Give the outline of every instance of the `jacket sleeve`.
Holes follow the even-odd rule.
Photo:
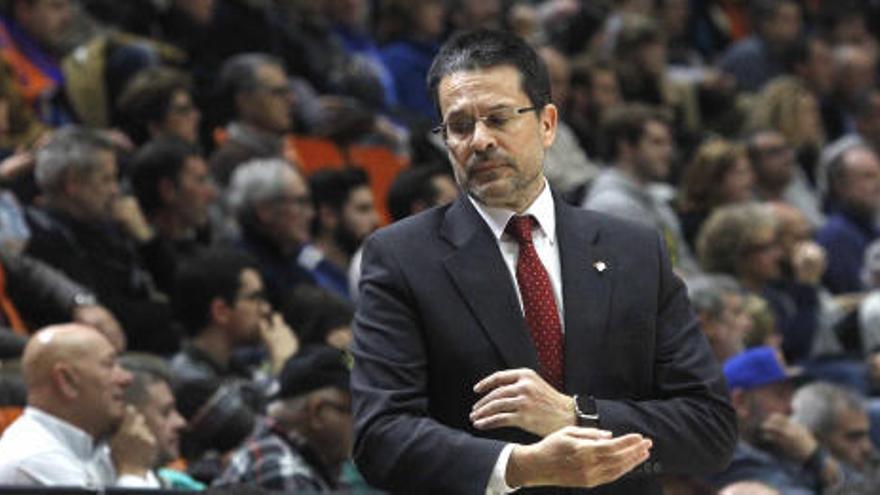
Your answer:
[[[360,298],[355,320],[353,349],[354,359],[351,384],[355,417],[355,438],[354,455],[357,466],[371,485],[398,493],[476,494],[485,492],[493,467],[505,444],[499,441],[475,437],[465,432],[446,426],[431,418],[427,389],[428,361],[424,334],[417,308],[395,257],[380,235],[374,235],[365,245],[363,260]]]
[[[41,261],[24,254],[18,255],[6,252],[0,252],[0,260],[5,270],[9,294],[24,318],[33,324],[44,325],[55,321],[68,320],[76,303],[75,299],[77,295],[93,295],[91,291],[73,281],[61,272]]]
[[[627,400],[596,400],[601,428],[609,430],[618,435],[633,432],[640,432],[651,438],[654,444],[651,458],[640,466],[634,474],[655,475],[663,473],[704,475],[723,470],[730,462],[737,439],[736,416],[730,403],[724,377],[691,308],[684,283],[673,273],[663,240],[658,237],[659,267],[660,279],[658,292],[652,399],[643,401]]]

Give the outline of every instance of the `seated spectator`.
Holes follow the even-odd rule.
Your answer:
[[[611,166],[604,170],[595,178],[581,207],[599,211],[634,221],[658,230],[666,241],[670,255],[675,267],[689,273],[695,273],[699,271],[685,240],[677,217],[671,207],[650,188],[652,184],[666,179],[670,173],[675,150],[670,121],[665,113],[656,108],[635,104],[615,108],[609,112],[602,126],[609,144],[613,149]]]
[[[756,98],[749,114],[749,127],[758,130],[751,136],[750,145],[760,149],[753,150],[754,166],[763,180],[768,173],[764,170],[774,163],[781,167],[792,165],[791,175],[785,183],[782,192],[771,191],[763,181],[759,184],[763,199],[782,199],[796,206],[806,214],[814,226],[821,226],[824,222],[819,196],[808,177],[815,177],[819,154],[825,141],[825,133],[821,119],[818,97],[794,77],[779,77],[768,83]],[[783,143],[774,149],[773,141]],[[771,153],[759,153],[764,149],[769,149]],[[775,155],[771,152],[775,149],[779,150]]]
[[[155,456],[154,441],[140,414],[127,408],[122,395],[133,377],[118,364],[117,354],[109,342],[96,330],[79,324],[49,326],[35,334],[26,347],[22,363],[24,378],[28,390],[27,405],[24,414],[7,429],[0,440],[0,484],[16,486],[61,486],[99,489],[116,484],[130,474],[132,468]],[[112,438],[112,451],[106,442]]]
[[[802,24],[800,5],[793,0],[757,0],[750,3],[754,34],[731,45],[721,58],[719,64],[721,69],[735,78],[740,89],[750,92],[756,92],[768,81],[784,72],[784,57],[800,36]]]
[[[180,442],[181,452],[187,462],[187,473],[202,483],[209,484],[225,470],[229,454],[241,445],[254,429],[256,422],[256,415],[251,405],[247,403],[240,384],[217,378],[203,378],[177,384],[173,389],[179,410],[187,422],[187,426],[182,432]]]
[[[28,254],[47,262],[90,290],[120,319],[131,349],[165,353],[175,352],[179,345],[179,336],[171,324],[170,311],[166,298],[156,287],[150,272],[161,273],[173,264],[163,249],[160,239],[147,221],[133,197],[120,195],[113,143],[106,133],[82,127],[70,126],[54,133],[48,144],[37,152],[36,180],[45,195],[46,208],[30,208],[26,214],[33,235],[26,250]],[[166,279],[172,275],[161,275]]]
[[[130,164],[132,189],[141,207],[157,234],[173,252],[175,260],[191,256],[208,247],[211,241],[211,234],[209,226],[209,210],[215,203],[218,193],[204,159],[196,146],[176,138],[167,136],[150,142],[139,150]],[[168,285],[162,287],[169,291]]]
[[[455,200],[459,194],[459,190],[448,168],[440,166],[425,165],[411,167],[400,172],[392,183],[387,197],[388,209],[393,221],[397,221],[435,206],[445,205]]]
[[[392,183],[387,196],[387,208],[394,222],[432,207],[445,205],[454,201],[459,196],[459,190],[448,167],[437,165],[419,165],[403,170],[397,175]],[[348,283],[350,300],[357,302],[358,288],[361,271],[362,249],[359,249],[352,257],[348,273]]]
[[[282,157],[284,152],[284,134],[290,130],[292,120],[293,93],[282,62],[268,55],[256,53],[247,53],[231,57],[223,65],[220,75],[220,83],[225,100],[226,111],[231,114],[231,120],[226,129],[226,139],[211,155],[209,163],[212,172],[222,186],[227,186],[234,170],[242,163],[255,158]]]
[[[179,489],[200,490],[205,487],[183,473],[165,468],[167,464],[180,458],[179,437],[186,423],[177,410],[171,387],[172,376],[166,362],[159,357],[143,353],[139,354],[133,353],[120,357],[121,365],[132,375],[132,382],[125,392],[125,401],[136,408],[143,416],[146,424],[156,441],[156,456],[150,464],[142,466],[143,474],[139,476],[131,475],[126,486],[160,486],[167,489]]]
[[[349,299],[347,275],[351,259],[367,236],[379,226],[379,218],[366,174],[362,169],[348,168],[339,170],[321,170],[309,177],[309,185],[315,210],[313,225],[314,242],[312,246],[306,246],[300,254],[300,260],[312,259],[315,266],[310,268],[319,286]],[[328,262],[320,265],[316,262],[323,258]]]
[[[228,191],[228,203],[235,215],[241,228],[240,248],[255,259],[266,286],[267,293],[273,304],[281,305],[283,294],[301,284],[315,284],[315,277],[311,271],[317,267],[313,259],[301,259],[301,254],[311,239],[310,228],[314,213],[313,207],[306,182],[291,164],[281,159],[253,160],[242,165],[234,175]],[[317,265],[326,264],[327,260],[319,259]]]
[[[726,470],[712,477],[713,483],[719,488],[737,481],[761,481],[785,493],[818,493],[824,488],[832,487],[843,481],[839,464],[827,454],[808,430],[791,419],[791,401],[795,386],[792,380],[797,374],[795,370],[787,368],[777,351],[770,347],[756,347],[731,358],[723,365],[739,425],[739,440],[731,463]]]
[[[415,118],[432,121],[437,113],[425,86],[425,82],[431,63],[439,48],[439,41],[445,28],[445,18],[446,8],[443,1],[435,0],[412,2],[405,0],[392,0],[381,3],[379,34],[387,42],[381,49],[381,57],[393,79],[399,106]]]
[[[806,427],[815,437],[823,448],[841,464],[847,476],[843,487],[836,489],[833,493],[876,493],[880,486],[877,455],[870,437],[869,420],[865,398],[850,389],[824,382],[816,382],[801,387],[794,395],[792,404],[793,420]]]
[[[755,199],[767,201],[784,201],[797,207],[807,214],[814,228],[820,226],[825,218],[819,210],[819,201],[807,183],[804,173],[799,167],[794,150],[784,135],[777,130],[766,128],[753,131],[747,139],[747,148],[755,179]]]
[[[824,285],[833,293],[838,294],[864,290],[860,277],[865,249],[880,233],[876,225],[876,216],[880,208],[880,161],[877,154],[867,147],[856,146],[846,150],[829,165],[828,174],[829,213],[828,222],[817,232],[816,241],[828,251],[828,268],[823,278]]]
[[[718,138],[705,141],[696,151],[692,160],[685,170],[681,188],[679,215],[685,238],[692,248],[696,248],[696,237],[700,228],[714,209],[723,205],[748,201],[753,195],[754,174],[744,147],[728,140]]]
[[[191,85],[185,73],[171,68],[158,66],[144,69],[133,76],[120,95],[116,104],[120,126],[130,139],[137,145],[141,145],[152,139],[163,137],[172,136],[196,145],[199,141],[199,131],[200,113],[193,101]]]
[[[307,346],[286,363],[280,378],[280,390],[268,409],[268,417],[261,420],[252,434],[232,455],[226,471],[214,483],[218,485],[246,482],[252,482],[269,489],[298,492],[326,492],[339,489],[340,465],[350,457],[353,441],[353,432],[349,386],[349,370],[343,354],[339,350],[322,346]]]
[[[718,208],[704,225],[697,239],[697,249],[703,270],[731,275],[747,290],[766,299],[775,314],[777,329],[782,336],[782,345],[787,359],[800,360],[809,357],[818,325],[819,302],[817,284],[797,284],[794,288],[775,285],[784,280],[783,261],[791,255],[785,251],[779,239],[779,222],[768,205],[753,203],[740,204]],[[805,267],[815,276],[814,262],[810,261]]]
[[[270,375],[274,375],[280,370],[286,359],[296,352],[298,345],[296,337],[279,314],[273,312],[267,300],[262,280],[254,262],[245,255],[232,251],[211,250],[183,264],[178,271],[173,302],[179,320],[184,326],[188,339],[183,348],[171,361],[171,370],[177,385],[201,379],[218,378],[230,382],[243,383],[250,403],[259,412],[270,380],[236,359],[236,351],[263,343],[269,356]]]

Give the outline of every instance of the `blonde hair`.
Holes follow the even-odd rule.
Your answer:
[[[802,83],[793,77],[783,76],[774,79],[765,86],[754,100],[748,127],[752,131],[769,128],[780,132],[793,147],[797,148],[807,144],[822,144],[824,137],[816,96]],[[804,102],[806,98],[812,99],[816,106],[812,121],[808,117],[804,109]],[[819,127],[810,129],[809,125]]]

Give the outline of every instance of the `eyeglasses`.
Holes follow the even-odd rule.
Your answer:
[[[261,85],[257,86],[257,90],[268,94],[273,97],[280,98],[285,98],[289,96],[292,92],[290,86],[286,85],[271,86]]]
[[[308,208],[312,207],[312,202],[310,196],[306,195],[298,195],[294,196],[288,195],[277,197],[276,201],[283,204],[295,206],[301,208]]]
[[[191,113],[197,110],[197,108],[194,104],[190,103],[183,104],[174,104],[169,107],[169,112],[183,115]]]
[[[753,243],[745,246],[744,250],[745,254],[751,254],[764,252],[780,246],[778,239],[772,239],[767,241],[757,243]]]
[[[264,290],[259,290],[237,296],[239,300],[247,301],[262,302],[268,301],[268,293]]]
[[[447,120],[441,123],[432,130],[435,134],[442,134],[444,140],[460,141],[464,141],[470,138],[474,132],[477,121],[481,121],[490,129],[494,131],[505,131],[511,122],[526,112],[537,111],[538,107],[532,106],[513,109],[515,108],[503,107],[494,109],[482,116],[476,116],[465,114],[455,114]]]

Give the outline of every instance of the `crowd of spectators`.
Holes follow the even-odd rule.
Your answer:
[[[545,174],[559,199],[658,228],[729,383],[741,439],[729,469],[703,480],[664,475],[667,494],[877,493],[880,489],[880,88],[880,2],[870,0],[240,0],[0,0],[0,432],[0,485],[228,489],[371,492],[352,463],[351,401],[348,389],[350,326],[357,298],[361,243],[379,226],[455,200],[458,194],[425,80],[433,57],[450,33],[481,28],[510,30],[534,45],[548,70],[561,122],[545,158]]]

